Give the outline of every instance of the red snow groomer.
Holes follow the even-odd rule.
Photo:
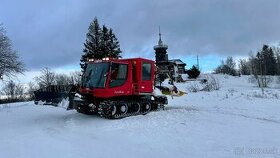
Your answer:
[[[79,113],[90,114],[98,113],[101,117],[108,118],[120,118],[133,115],[144,114],[164,107],[167,102],[167,96],[159,96],[154,94],[155,70],[155,62],[151,60],[141,58],[121,59],[113,59],[105,58],[107,59],[93,61],[89,61],[83,76],[81,85],[78,91],[78,95],[71,95],[69,105],[70,109],[75,108]]]

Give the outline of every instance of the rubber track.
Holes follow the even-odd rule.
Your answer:
[[[117,114],[113,116],[108,116],[104,114],[104,108],[101,107],[104,106],[107,104],[111,104],[114,102],[112,101],[105,101],[101,103],[100,104],[98,109],[98,113],[102,118],[111,119],[117,119],[133,116],[140,115],[144,115],[150,112],[159,111],[164,110],[164,106],[160,106],[159,108],[151,110],[147,112],[141,112],[141,109],[140,112],[135,112],[123,114]]]

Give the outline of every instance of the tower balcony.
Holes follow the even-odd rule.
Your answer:
[[[159,49],[168,49],[168,46],[164,44],[160,44],[162,45],[156,45],[154,46],[154,50]]]

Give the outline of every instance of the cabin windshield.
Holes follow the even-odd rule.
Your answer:
[[[106,81],[106,77],[108,73],[109,68],[109,64],[108,62],[105,62],[101,63],[92,63],[88,64],[86,69],[85,74],[83,78],[83,87],[94,88],[104,88],[105,86]]]

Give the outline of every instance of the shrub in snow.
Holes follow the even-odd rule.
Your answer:
[[[252,75],[248,80],[250,83],[257,84],[257,86],[261,88],[266,87],[268,87],[270,83],[274,82],[273,81],[273,77],[272,76],[262,75]]]
[[[208,91],[219,90],[221,86],[220,87],[220,83],[219,80],[212,75],[206,75],[207,82],[205,83],[206,85],[203,89],[203,91]]]
[[[191,82],[188,88],[189,91],[192,92],[197,92],[201,90],[201,89],[198,84],[199,83],[193,82],[192,84]]]
[[[248,94],[247,97],[259,98],[272,99],[279,99],[280,97],[278,92],[277,91],[265,90],[263,92],[261,91],[254,91]]]
[[[187,88],[189,92],[195,92],[204,91],[208,91],[219,90],[220,88],[220,84],[219,80],[212,75],[206,75],[204,76],[205,80],[197,81],[190,82],[188,88]]]
[[[202,91],[205,87],[207,80],[205,79],[206,80],[202,80],[198,81],[200,80],[194,81],[192,81],[188,83],[187,91],[188,90],[190,92],[195,92],[193,93],[197,92]]]

